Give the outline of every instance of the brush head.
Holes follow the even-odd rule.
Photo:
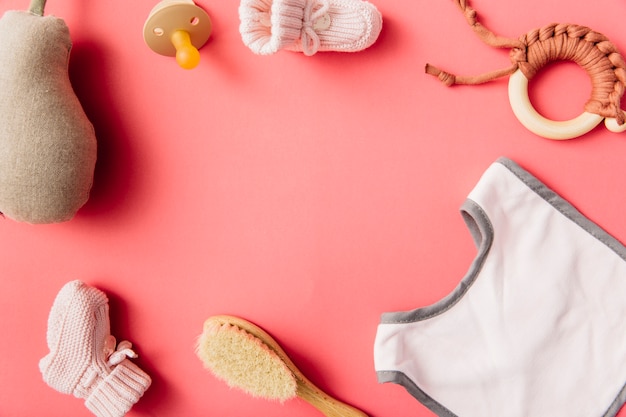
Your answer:
[[[217,378],[226,382],[228,386],[240,389],[253,396],[282,402],[294,398],[297,394],[297,380],[290,369],[273,348],[244,328],[254,327],[256,331],[264,332],[253,325],[240,319],[223,316],[210,317],[205,321],[202,335],[199,338],[196,353],[206,368],[212,372]]]

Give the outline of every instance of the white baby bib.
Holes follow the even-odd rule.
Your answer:
[[[406,312],[384,313],[377,330],[374,351],[375,367],[379,382],[394,382],[402,385],[416,398],[439,416],[476,417],[597,417],[615,416],[626,399],[626,248],[534,177],[509,159],[502,158],[489,167],[460,209],[479,251],[468,272],[454,291],[436,304]]]

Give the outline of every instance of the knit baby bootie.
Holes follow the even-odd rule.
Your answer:
[[[127,358],[136,357],[130,342],[122,341],[116,346],[115,338],[110,335],[109,309],[107,296],[102,292],[79,281],[72,281],[64,285],[56,297],[48,318],[47,342],[50,353],[40,360],[39,367],[45,382],[54,389],[65,394],[71,394],[85,400],[85,406],[98,417],[123,417],[140,398],[151,383],[150,377]]]
[[[319,51],[355,52],[368,48],[376,41],[382,28],[382,16],[374,5],[362,0],[241,0],[239,10],[240,22],[240,31],[244,44],[257,54],[265,55],[272,54],[282,49],[301,52],[310,57]]]

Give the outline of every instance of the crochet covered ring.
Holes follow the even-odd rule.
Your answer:
[[[462,84],[478,84],[509,75],[509,98],[514,113],[518,119],[527,129],[540,136],[551,139],[569,139],[583,135],[593,129],[604,119],[607,128],[614,132],[626,131],[626,115],[620,107],[620,102],[626,86],[626,64],[615,46],[603,35],[584,26],[567,24],[552,24],[532,31],[516,40],[497,36],[480,24],[476,18],[476,12],[463,0],[454,0],[464,14],[467,21],[478,36],[488,45],[500,48],[511,48],[510,55],[513,65],[508,68],[477,76],[466,77],[456,76],[427,64],[425,72],[438,77],[445,85]],[[543,67],[554,61],[573,61],[582,67],[591,78],[592,88],[591,96],[585,105],[584,112],[576,118],[565,121],[553,121],[542,116],[533,107],[528,96],[528,83]]]

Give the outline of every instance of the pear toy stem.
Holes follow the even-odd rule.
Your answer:
[[[31,13],[39,16],[43,16],[46,2],[46,0],[31,0],[29,11]]]

